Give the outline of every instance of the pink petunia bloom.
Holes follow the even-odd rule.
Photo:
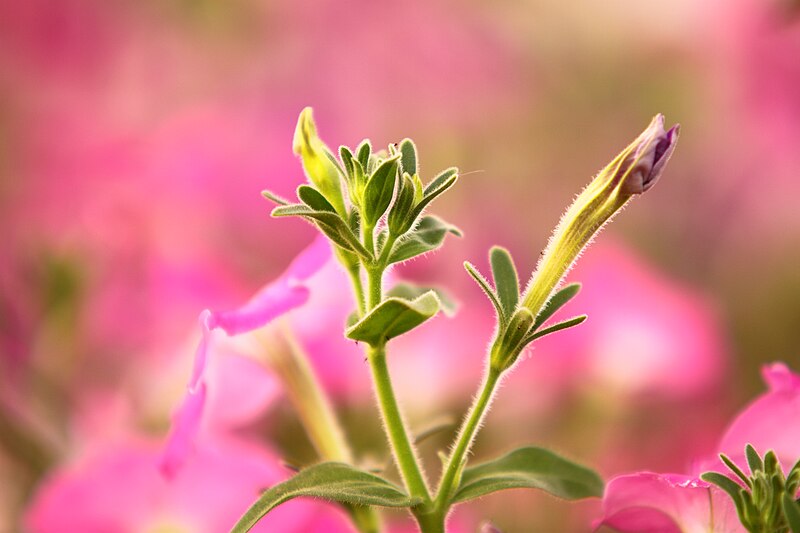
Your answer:
[[[728,471],[718,458],[709,458],[697,463],[692,476],[643,472],[615,477],[607,485],[603,501],[603,517],[597,525],[606,525],[626,533],[724,533],[743,532],[744,528],[739,522],[733,502],[724,492],[699,479],[699,475],[707,470]],[[800,375],[793,373],[783,364],[777,363],[764,368],[763,374],[770,390],[746,407],[732,422],[717,448],[746,470],[743,449],[747,443],[753,444],[761,454],[769,450],[776,452],[786,468],[800,457],[800,431],[796,424],[786,424],[787,420],[796,420],[800,414]]]
[[[244,305],[238,309],[226,312],[203,311],[200,316],[202,336],[196,351],[194,364],[186,394],[175,416],[161,465],[163,473],[169,477],[174,476],[191,451],[193,440],[199,431],[207,395],[209,359],[214,330],[220,329],[230,336],[250,332],[263,326],[289,311],[306,303],[311,293],[304,283],[319,270],[330,258],[330,246],[324,238],[318,238],[299,255],[278,279],[264,287]],[[221,390],[229,388],[240,389],[243,384],[236,379],[223,381],[219,380],[215,383]],[[227,407],[238,409],[239,405],[235,403]]]
[[[158,471],[159,449],[155,443],[132,440],[109,446],[52,473],[38,489],[25,515],[26,529],[32,533],[82,532],[87,533],[133,533],[165,531],[192,533],[214,533],[228,531],[263,489],[285,479],[288,473],[280,467],[277,457],[267,451],[232,441],[205,441],[175,477],[166,480]],[[352,532],[343,511],[310,501],[298,500],[282,505],[259,522],[253,531],[305,532],[309,531]]]

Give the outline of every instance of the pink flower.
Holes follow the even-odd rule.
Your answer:
[[[151,442],[129,441],[104,449],[53,472],[38,489],[25,514],[26,529],[32,533],[80,532],[85,533],[134,533],[166,530],[190,533],[216,533],[229,530],[263,489],[285,479],[287,472],[279,466],[278,458],[267,451],[229,441],[204,441],[195,454],[174,478],[167,480],[158,473],[159,447]],[[309,531],[352,532],[343,513],[332,506],[297,500],[280,506],[260,522],[253,531],[305,532]]]
[[[736,515],[734,504],[725,493],[699,479],[699,473],[710,470],[728,472],[717,458],[710,458],[697,463],[692,476],[643,472],[615,477],[608,483],[603,501],[603,517],[598,524],[613,527],[623,532],[652,533],[684,533],[701,532],[723,533],[744,531]],[[755,400],[734,419],[716,449],[730,457],[747,472],[743,452],[745,444],[750,443],[762,454],[769,450],[774,450],[787,468],[800,457],[800,429],[789,421],[797,420],[800,415],[800,375],[791,372],[784,364],[777,363],[764,368],[763,373],[770,390]]]
[[[206,400],[208,381],[207,373],[213,330],[220,329],[230,336],[246,333],[259,328],[289,311],[304,304],[311,294],[305,282],[321,268],[330,259],[330,248],[326,240],[320,237],[301,253],[278,279],[264,287],[243,306],[233,311],[219,312],[203,311],[200,316],[202,336],[196,351],[194,365],[185,396],[176,414],[162,462],[162,471],[169,477],[174,476],[192,449],[192,443],[199,430]],[[239,388],[242,384],[237,379],[216,383],[221,388]],[[239,404],[227,406],[237,410]]]

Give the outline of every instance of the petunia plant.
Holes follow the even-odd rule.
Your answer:
[[[407,508],[423,533],[443,533],[452,507],[494,492],[514,488],[539,489],[568,501],[603,496],[604,482],[595,472],[543,448],[528,445],[478,465],[470,462],[470,451],[500,383],[521,360],[522,352],[539,338],[583,323],[586,314],[555,322],[552,318],[579,292],[579,284],[561,286],[564,276],[602,227],[634,197],[650,189],[659,178],[676,145],[678,126],[665,131],[663,117],[658,114],[644,132],[617,156],[590,182],[564,214],[528,283],[524,287],[509,251],[495,246],[489,253],[491,275],[486,276],[466,261],[465,269],[487,296],[497,323],[487,352],[483,380],[448,454],[441,454],[443,469],[439,480],[433,483],[421,462],[394,391],[387,360],[393,339],[407,334],[436,315],[444,305],[438,291],[399,283],[389,287],[387,273],[391,266],[418,257],[442,247],[448,235],[461,236],[459,228],[428,212],[434,201],[458,183],[459,171],[451,167],[428,179],[421,177],[417,147],[409,138],[378,152],[366,140],[353,149],[342,145],[336,154],[319,138],[310,107],[300,114],[293,144],[309,182],[297,187],[297,200],[287,200],[265,190],[264,196],[278,205],[272,211],[272,217],[299,217],[313,224],[330,243],[337,261],[349,275],[356,306],[342,333],[362,345],[370,370],[379,412],[400,477],[400,484],[356,463],[324,398],[317,401],[328,424],[312,432],[323,451],[326,438],[335,440],[337,453],[320,453],[323,462],[305,468],[283,483],[267,488],[233,528],[234,532],[246,532],[275,507],[295,497],[316,497],[343,505],[350,513],[355,527],[362,532],[380,532],[382,525],[376,507]],[[313,272],[300,262],[293,267],[297,272],[268,289],[237,313],[202,315],[204,332],[218,327],[231,334],[252,330],[304,301],[302,281]],[[179,413],[173,433],[173,452],[166,455],[165,469],[175,469],[197,422],[203,391],[202,372],[206,347],[202,344],[183,416]],[[297,373],[317,397],[322,393],[308,372]]]

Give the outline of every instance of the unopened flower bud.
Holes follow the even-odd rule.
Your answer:
[[[309,180],[330,203],[340,215],[345,216],[346,210],[340,184],[340,174],[332,160],[332,154],[328,148],[318,136],[311,108],[306,106],[299,116],[293,140],[293,150],[295,154],[301,157],[304,170]]]
[[[603,169],[576,199],[566,212],[554,232],[525,292],[522,305],[537,315],[576,259],[597,233],[633,196],[647,191],[653,186],[660,176],[675,147],[679,129],[678,124],[665,132],[663,114],[655,116],[646,130]]]

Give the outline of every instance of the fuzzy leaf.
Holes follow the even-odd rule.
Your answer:
[[[458,174],[458,169],[455,167],[450,167],[436,176],[424,189],[424,192],[423,196],[426,196],[439,188]]]
[[[294,204],[295,205],[279,206],[272,210],[272,217],[299,216],[313,223],[332,241],[343,249],[354,252],[361,256],[367,260],[371,260],[372,256],[363,246],[355,235],[344,221],[335,213],[324,211],[316,211],[306,205]]]
[[[747,493],[735,482],[725,475],[715,472],[707,472],[700,475],[701,479],[718,487],[726,492],[734,502],[740,521],[742,521],[744,517],[744,503],[742,496]]]
[[[369,140],[363,140],[359,145],[356,150],[356,158],[360,163],[363,169],[367,169],[369,162],[372,150],[371,144]]]
[[[396,297],[408,300],[412,300],[430,291],[434,292],[438,298],[441,306],[441,310],[448,316],[453,316],[456,312],[459,304],[444,290],[439,288],[422,286],[406,282],[399,282],[387,292],[387,297]]]
[[[440,307],[439,300],[433,291],[429,291],[413,300],[407,300],[395,297],[388,298],[378,305],[356,324],[347,329],[345,333],[348,338],[359,341],[363,341],[373,346],[379,345],[418,326],[435,315]]]
[[[457,236],[461,236],[461,232],[454,226],[448,224],[436,217],[432,216],[425,216],[420,222],[416,228],[404,237],[396,242],[390,255],[388,260],[389,264],[404,261],[436,249],[441,246],[447,233],[451,233]]]
[[[315,211],[322,211],[335,212],[335,208],[331,204],[319,191],[308,185],[300,185],[297,190],[297,196],[301,201]]]
[[[788,494],[784,492],[783,499],[783,508],[786,521],[792,533],[800,533],[800,504],[796,501]]]
[[[276,194],[268,190],[263,190],[261,193],[263,197],[279,205],[290,205],[291,202]]]
[[[534,332],[525,339],[524,343],[527,344],[539,338],[556,332],[562,330],[577,326],[585,321],[589,317],[586,315],[580,315],[538,331],[532,328]]]
[[[417,152],[415,144],[411,139],[407,138],[400,142],[398,149],[401,156],[401,165],[403,172],[407,173],[412,176],[419,173]]]
[[[395,485],[373,474],[362,471],[344,463],[326,462],[307,468],[288,480],[266,490],[261,496],[245,513],[233,528],[231,533],[246,533],[265,515],[279,505],[297,497],[314,497],[354,505],[372,505],[388,507],[407,507],[415,505],[419,502],[411,498]]]
[[[438,176],[425,190],[423,198],[418,202],[411,214],[412,220],[416,220],[422,213],[427,206],[437,197],[454,185],[458,178],[457,169],[447,169],[455,171],[455,172],[451,174],[446,171],[441,175],[446,175],[448,178],[438,182],[439,178]],[[436,187],[431,186],[436,182]]]
[[[364,194],[363,214],[365,223],[371,228],[385,212],[392,200],[397,179],[396,177],[398,162],[398,158],[393,158],[382,162],[372,175],[367,183]]]
[[[454,504],[483,496],[497,491],[516,488],[534,488],[543,490],[557,497],[570,500],[603,496],[604,482],[595,472],[544,449],[535,447],[525,447],[513,451],[504,456],[489,462],[465,469],[460,485],[453,498]]]
[[[476,281],[479,286],[488,297],[495,309],[499,322],[504,323],[506,319],[505,312],[497,295],[485,277],[470,263],[465,261],[463,265],[472,278]]]
[[[490,252],[490,260],[494,283],[497,294],[506,316],[510,316],[516,307],[519,299],[519,281],[516,269],[510,254],[506,249],[499,247],[493,247]]]
[[[747,462],[751,472],[753,475],[758,471],[762,471],[764,468],[764,464],[761,458],[758,453],[752,445],[747,444],[745,448],[745,454]]]
[[[573,283],[564,287],[552,295],[536,318],[533,328],[535,330],[540,327],[561,308],[573,298],[577,295],[581,288],[580,283]]]

